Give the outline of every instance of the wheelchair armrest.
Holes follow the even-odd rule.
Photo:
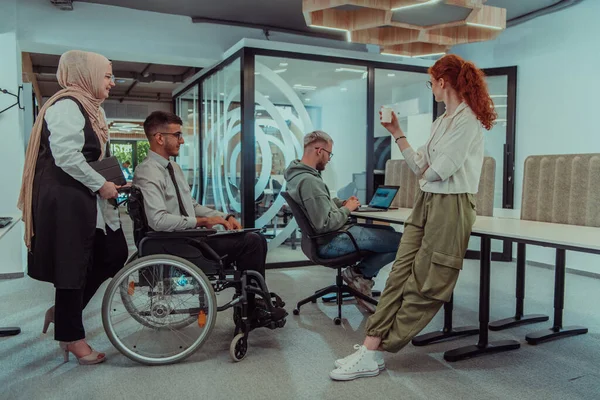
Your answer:
[[[323,234],[313,236],[309,236],[310,239],[317,239],[326,237],[331,236],[335,236],[339,235],[344,234],[348,235],[355,249],[355,253],[360,253],[360,250],[357,244],[355,239],[351,233],[347,231],[333,231],[335,232],[331,232]]]
[[[190,238],[205,237],[218,232],[213,229],[186,229],[188,230],[170,231],[150,231],[146,233],[146,237],[154,239],[159,238]]]

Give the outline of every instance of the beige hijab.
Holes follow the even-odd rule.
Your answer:
[[[32,200],[33,184],[45,114],[48,108],[52,106],[56,101],[67,96],[75,98],[83,107],[100,142],[102,151],[101,159],[104,155],[105,146],[108,140],[108,128],[102,112],[99,107],[103,101],[101,94],[104,87],[104,77],[111,62],[105,57],[95,53],[72,50],[63,54],[60,59],[57,74],[58,82],[63,89],[59,91],[47,101],[41,109],[32,130],[26,154],[21,190],[17,206],[23,213],[23,219],[25,226],[25,243],[29,249],[33,235],[32,206]]]

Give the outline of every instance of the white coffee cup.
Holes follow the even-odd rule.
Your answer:
[[[393,110],[391,108],[383,106],[381,109],[381,122],[385,123],[389,123],[392,122],[392,114]]]

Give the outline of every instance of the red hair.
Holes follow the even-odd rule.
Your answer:
[[[451,54],[439,59],[428,71],[436,80],[442,78],[447,82],[457,91],[459,95],[473,111],[478,119],[487,130],[491,129],[497,117],[492,99],[489,96],[487,84],[485,80],[485,74],[472,63],[464,60],[458,56]]]

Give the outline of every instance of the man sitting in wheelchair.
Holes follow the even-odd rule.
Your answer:
[[[235,230],[243,228],[234,217],[198,204],[191,195],[190,189],[179,165],[168,158],[178,156],[180,147],[184,142],[182,134],[182,121],[176,114],[158,111],[149,115],[144,123],[144,130],[150,144],[150,150],[146,159],[136,167],[133,185],[141,190],[148,227],[155,231],[179,231],[203,227],[210,229],[214,226],[221,225],[227,230]],[[227,267],[235,262],[237,270],[245,271],[254,270],[264,278],[267,249],[267,243],[264,237],[255,231],[236,234],[208,236],[203,240],[222,260]],[[248,293],[248,314],[252,328],[263,326],[283,326],[282,322],[287,315],[280,298],[272,293],[274,301],[256,298],[254,293]]]

